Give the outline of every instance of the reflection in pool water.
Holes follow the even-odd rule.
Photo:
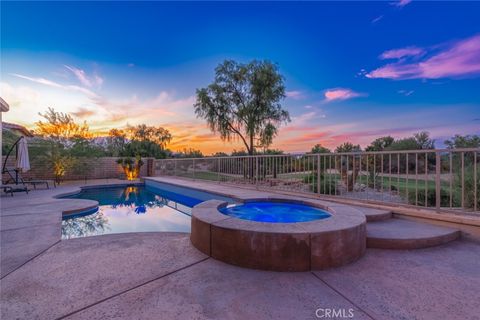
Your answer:
[[[162,231],[190,232],[190,222],[191,206],[196,203],[189,201],[183,201],[184,197],[177,195],[175,202],[165,195],[161,195],[155,190],[149,190],[142,186],[131,186],[127,187],[118,187],[86,189],[77,195],[72,196],[68,198],[90,199],[99,201],[99,210],[80,215],[65,217],[62,222],[62,238],[66,239],[112,233]]]

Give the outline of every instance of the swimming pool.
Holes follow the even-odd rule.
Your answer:
[[[221,208],[219,211],[226,215],[241,219],[261,222],[280,223],[304,222],[328,218],[331,216],[327,211],[314,207],[299,203],[292,202],[268,201],[252,201],[242,204],[234,204]]]
[[[87,199],[99,201],[99,208],[74,215],[64,216],[62,220],[62,239],[66,239],[115,233],[138,232],[190,232],[191,210],[193,206],[204,201],[214,199],[226,201],[232,203],[235,199],[182,187],[158,183],[154,185],[150,185],[110,187],[103,187],[83,189],[79,194],[63,197],[74,199]]]

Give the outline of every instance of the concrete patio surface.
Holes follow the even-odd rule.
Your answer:
[[[2,303],[2,315],[9,319],[17,318],[28,319],[38,318],[43,319],[55,319],[98,302],[142,284],[146,283],[204,260],[208,258],[190,245],[188,234],[154,233],[133,233],[129,234],[118,234],[74,239],[63,241],[2,280],[2,298],[7,297],[8,303]]]
[[[77,199],[55,199],[56,196],[79,191],[81,186],[111,184],[124,184],[125,181],[111,179],[107,180],[102,179],[85,182],[74,182],[66,183],[57,188],[43,189],[38,189],[29,193],[17,193],[12,197],[2,193],[0,200],[0,244],[1,248],[0,263],[0,279],[54,245],[61,241],[61,220],[63,212],[99,205],[96,201]]]
[[[413,250],[397,250],[367,249],[366,255],[355,263],[341,268],[313,272],[332,287],[376,319],[480,319],[480,248],[480,244],[463,240],[459,240],[448,244],[432,248]]]
[[[322,272],[304,273],[280,273],[242,269],[209,259],[172,275],[133,290],[73,315],[72,319],[99,319],[110,318],[133,319],[158,319],[158,315],[165,315],[165,318],[206,319],[316,319],[315,311],[320,308],[343,309],[354,308],[354,319],[478,319],[480,311],[478,304],[480,298],[478,273],[480,248],[474,244],[458,242],[441,248],[420,250],[415,252],[400,251],[369,250],[365,258],[349,266]],[[458,263],[451,264],[451,258],[462,258],[468,266]]]
[[[341,310],[347,319],[351,310],[354,319],[480,319],[480,243],[470,240],[458,240],[436,247],[414,250],[367,249],[365,256],[354,263],[343,267],[323,271],[288,273],[253,270],[232,266],[207,257],[190,245],[189,235],[180,233],[142,233],[116,234],[67,240],[61,240],[60,223],[62,211],[91,204],[75,200],[54,200],[51,196],[77,190],[81,182],[62,186],[56,189],[32,191],[29,195],[16,194],[13,198],[1,196],[1,242],[0,319],[260,319],[317,319],[328,310]],[[272,194],[251,190],[242,190],[243,196],[267,196]],[[222,186],[221,190],[227,193],[236,188]],[[104,184],[106,181],[93,181],[88,184]]]

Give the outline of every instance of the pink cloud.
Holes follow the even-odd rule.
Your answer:
[[[326,101],[328,102],[336,100],[345,100],[357,97],[365,96],[365,94],[359,93],[347,88],[332,88],[334,89],[329,89],[324,92],[325,100]]]
[[[73,85],[65,85],[43,78],[38,78],[12,73],[11,75],[15,76],[16,77],[40,84],[52,87],[67,90],[80,92],[92,98],[96,98],[99,96],[93,92],[85,88],[79,86]]]
[[[384,78],[401,80],[406,79],[425,79],[456,78],[470,76],[474,76],[480,74],[480,34],[472,37],[455,42],[447,46],[436,46],[436,48],[442,48],[432,53],[418,61],[412,61],[407,59],[403,59],[405,55],[396,62],[385,65],[366,74],[366,78]],[[390,57],[395,50],[390,50],[381,55],[383,56],[390,51]],[[403,53],[409,52],[405,47]],[[403,49],[398,49],[397,53]]]
[[[103,84],[104,80],[103,78],[96,74],[93,76],[95,83],[99,86],[101,86]]]
[[[84,107],[80,107],[77,109],[78,110],[70,113],[74,115],[75,116],[81,118],[87,118],[92,116],[96,114],[97,113],[93,110],[88,109]]]
[[[305,130],[297,132],[297,134],[286,139],[279,139],[278,146],[282,146],[283,149],[292,148],[293,145],[296,150],[307,150],[316,143],[320,143],[329,148],[333,149],[340,144],[348,141],[353,143],[362,145],[364,147],[370,143],[373,139],[387,135],[392,135],[395,137],[405,137],[419,131],[420,129],[412,126],[402,127],[392,127],[369,130],[351,130],[348,125],[346,126],[326,127],[325,130],[320,130],[316,127],[310,130]]]
[[[303,96],[302,92],[298,91],[286,91],[286,94],[285,92],[286,97],[294,99],[299,99],[303,98],[304,94]]]
[[[92,82],[90,80],[86,75],[84,71],[80,69],[66,65],[64,66],[73,73],[82,84],[88,87],[90,87],[92,86]]]
[[[407,5],[413,1],[411,0],[398,0],[400,1],[397,1],[390,3],[392,6],[400,7],[403,7]]]
[[[422,55],[425,53],[424,49],[416,47],[407,47],[405,48],[399,49],[395,49],[386,51],[380,55],[380,59],[397,59],[410,56],[413,57]]]
[[[86,74],[84,70],[71,66],[65,65],[65,69],[66,68],[74,74],[76,78],[80,81],[81,84],[87,87],[91,87],[94,85],[100,86],[102,85],[104,80],[99,76],[96,74],[90,77]]]

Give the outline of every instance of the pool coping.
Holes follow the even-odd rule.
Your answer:
[[[145,186],[147,181],[155,183],[160,183],[169,185],[177,187],[183,187],[181,188],[191,189],[200,192],[217,194],[217,195],[234,199],[242,202],[244,200],[243,198],[236,195],[234,195],[217,191],[205,190],[200,188],[188,186],[171,182],[165,181],[161,181],[154,178],[159,178],[157,177],[145,177],[143,178]]]

